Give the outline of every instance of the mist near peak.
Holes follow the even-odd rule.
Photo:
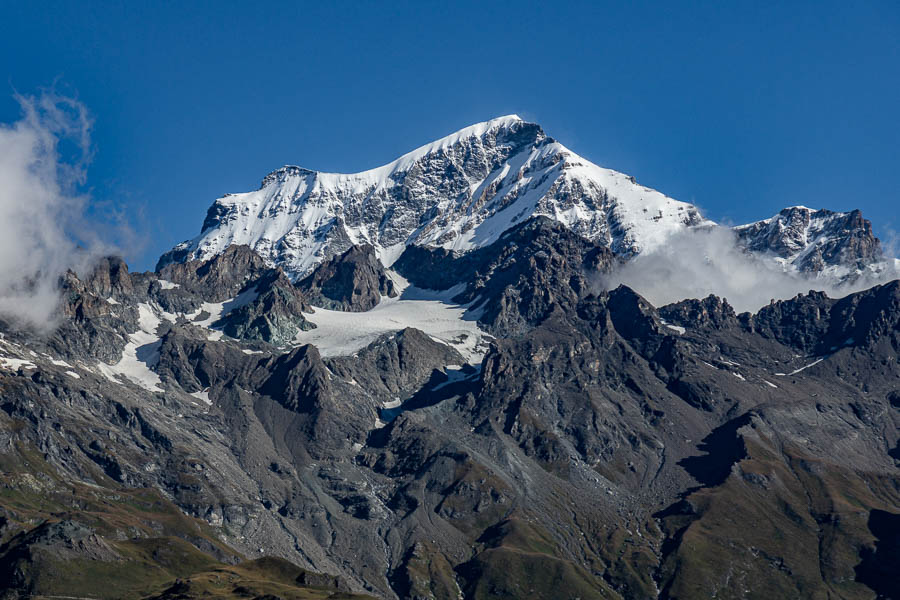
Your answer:
[[[691,298],[702,298],[712,295],[724,298],[739,312],[755,312],[772,301],[788,299],[812,290],[825,292],[830,297],[837,298],[900,278],[900,269],[895,261],[885,261],[880,271],[867,272],[851,282],[838,284],[824,276],[817,276],[786,270],[773,256],[749,253],[739,243],[735,234],[730,228],[722,226],[706,226],[677,232],[670,237],[666,244],[654,251],[643,253],[624,263],[613,272],[600,278],[600,286],[607,291],[623,284],[635,290],[657,307]]]
[[[15,95],[22,110],[22,117],[14,123],[0,125],[0,316],[14,325],[48,331],[57,323],[60,300],[60,278],[69,270],[84,272],[99,255],[112,252],[113,248],[102,242],[95,227],[85,219],[89,198],[78,191],[85,181],[86,169],[92,158],[91,137],[92,122],[86,107],[76,100],[49,92],[36,96]]]

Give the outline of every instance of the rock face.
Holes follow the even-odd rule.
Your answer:
[[[339,256],[335,256],[318,266],[310,275],[299,282],[298,287],[304,290],[306,296],[313,304],[329,309],[362,312],[372,309],[385,297],[396,297],[398,293],[393,282],[387,275],[372,246],[368,245],[354,246]]]
[[[201,235],[163,257],[155,273],[131,273],[120,259],[99,260],[91,272],[63,274],[60,325],[51,335],[0,327],[0,597],[180,598],[374,597],[381,598],[855,598],[892,597],[900,498],[900,280],[835,299],[814,291],[741,315],[715,295],[656,308],[634,289],[599,285],[607,273],[676,232],[704,224],[695,210],[581,160],[529,123],[506,117],[464,130],[373,171],[346,176],[286,168],[267,176],[260,191],[220,199],[211,209]],[[788,269],[861,281],[885,262],[862,216],[791,208],[770,220],[737,229],[748,251],[772,255]]]
[[[459,303],[472,305],[470,310],[489,331],[498,335],[509,335],[541,321],[556,307],[572,308],[580,297],[588,293],[592,286],[589,280],[611,270],[617,259],[606,247],[579,236],[563,225],[545,217],[537,217],[511,229],[490,246],[465,254],[455,254],[442,249],[432,249],[414,246],[409,247],[393,267],[414,285],[431,289],[463,288],[453,299]]]
[[[275,269],[245,287],[246,292],[254,296],[225,315],[214,324],[220,326],[225,333],[233,338],[250,341],[256,340],[279,346],[283,346],[291,342],[299,332],[316,327],[302,315],[313,311],[306,296],[290,282],[280,269]]]
[[[447,345],[435,341],[417,329],[407,328],[394,334],[384,336],[350,357],[336,357],[325,361],[331,371],[342,379],[355,382],[383,403],[407,399],[420,390],[448,365],[462,365],[464,361],[462,356],[455,350]]]
[[[697,329],[711,328],[719,330],[738,324],[738,320],[734,310],[727,301],[714,296],[709,296],[704,299],[691,299],[661,307],[658,312],[662,318],[675,325],[684,328],[689,327]]]
[[[169,263],[158,268],[160,281],[168,281],[211,302],[220,302],[236,296],[245,289],[249,280],[257,278],[270,270],[263,258],[247,246],[233,245],[224,249],[222,253],[207,257],[211,260]]]
[[[594,165],[546,135],[539,126],[512,115],[473,125],[418,149],[385,166],[355,174],[321,173],[290,165],[266,175],[258,191],[218,198],[209,210],[200,235],[177,246],[160,260],[160,265],[192,259],[208,259],[235,244],[249,245],[270,264],[279,265],[295,280],[309,274],[317,264],[356,245],[369,244],[386,263],[410,243],[462,251],[482,247],[496,241],[504,231],[536,215],[545,215],[567,225],[575,232],[626,256],[659,246],[673,233],[705,222],[696,208],[639,185],[629,176]]]
[[[879,240],[873,235],[871,223],[862,217],[860,210],[843,213],[799,207],[791,207],[783,210],[772,218],[734,228],[740,240],[750,251],[775,255],[785,268],[807,273],[835,273],[837,277],[858,276],[871,268],[881,269],[894,265],[892,260],[889,265],[883,256]]]
[[[130,273],[120,260],[102,260],[91,273],[64,277],[63,324],[50,338],[5,328],[0,339],[0,570],[8,596],[34,594],[94,597],[260,597],[286,588],[252,588],[261,581],[386,598],[588,598],[827,597],[868,598],[887,594],[900,461],[900,285],[897,281],[834,300],[817,291],[740,315],[716,296],[656,308],[627,286],[601,293],[593,281],[622,260],[600,242],[584,238],[551,218],[521,222],[484,247],[464,253],[413,245],[393,265],[418,290],[395,299],[410,313],[437,303],[477,322],[494,337],[481,363],[469,365],[452,344],[397,321],[395,330],[324,358],[316,347],[291,341],[313,309],[309,297],[350,300],[339,307],[361,310],[398,277],[381,269],[371,247],[355,249],[326,263],[299,286],[247,247],[236,247],[209,260],[167,264],[158,273]],[[86,563],[98,577],[78,579]],[[237,584],[221,589],[223,571]]]
[[[223,253],[208,260],[166,264],[159,272],[161,287],[168,290],[182,290],[212,304],[221,304],[219,318],[213,323],[231,337],[248,341],[260,341],[280,346],[292,341],[298,332],[315,327],[302,316],[312,311],[305,295],[290,282],[281,269],[268,267],[262,258],[247,246],[231,246]],[[206,307],[200,304],[198,310],[203,311]],[[181,304],[174,307],[183,310]]]

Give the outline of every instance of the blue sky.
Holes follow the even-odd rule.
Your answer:
[[[0,2],[0,122],[13,122],[20,115],[12,93],[32,94],[48,86],[77,97],[92,112],[94,155],[87,181],[93,198],[122,207],[147,243],[125,249],[134,268],[151,269],[159,253],[198,232],[207,207],[221,194],[255,189],[264,174],[286,163],[315,169],[350,172],[378,166],[417,146],[472,123],[512,112],[540,123],[549,134],[596,163],[634,175],[641,182],[678,199],[698,203],[711,218],[739,223],[766,217],[789,205],[862,210],[883,236],[899,225],[900,187],[900,4],[896,2],[558,3],[188,2],[184,3]]]

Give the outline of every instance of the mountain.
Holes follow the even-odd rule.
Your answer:
[[[510,115],[473,125],[415,150],[382,167],[354,174],[323,173],[293,166],[284,167],[265,176],[258,191],[225,195],[210,207],[199,236],[179,245],[161,258],[160,266],[174,261],[208,259],[231,245],[248,245],[273,265],[280,265],[294,280],[308,274],[317,264],[356,245],[371,244],[387,266],[411,243],[465,252],[491,244],[508,228],[540,214],[564,223],[585,238],[598,240],[617,253],[627,256],[658,247],[674,232],[707,223],[693,205],[679,202],[636,183],[632,177],[594,165],[546,135],[540,126]]]
[[[259,191],[216,200],[199,237],[162,256],[155,272],[134,273],[116,256],[60,277],[60,309],[55,329],[36,331],[0,316],[0,597],[142,598],[146,600],[353,598],[440,600],[522,599],[897,598],[900,468],[900,281],[887,281],[891,266],[861,214],[793,208],[720,236],[798,276],[853,283],[838,299],[814,290],[739,315],[728,301],[714,295],[655,306],[636,289],[599,285],[626,267],[680,248],[684,238],[716,226],[687,206],[577,157],[532,125],[510,116],[470,127],[370,172],[340,176],[287,167],[267,177]],[[886,281],[861,290],[870,273]]]
[[[871,223],[862,217],[860,210],[843,213],[797,206],[786,208],[771,218],[733,228],[741,243],[751,252],[769,254],[786,270],[808,274],[817,274],[828,279],[839,281],[877,275],[892,269],[897,272],[898,261],[886,258],[882,251],[880,241],[874,236]]]
[[[213,202],[197,237],[179,244],[161,258],[158,267],[174,262],[209,259],[232,245],[248,245],[271,266],[280,266],[293,281],[308,276],[317,265],[356,246],[370,245],[384,266],[390,266],[407,246],[414,245],[466,252],[492,244],[508,229],[535,216],[545,216],[564,224],[578,235],[602,244],[624,259],[665,247],[666,241],[678,233],[716,225],[702,216],[697,208],[638,184],[632,177],[596,165],[574,153],[544,133],[540,126],[511,115],[476,124],[419,148],[382,167],[354,174],[323,173],[294,166],[285,166],[267,175],[257,191],[227,195]],[[862,279],[874,285],[887,271],[900,272],[900,263],[885,258],[869,224],[857,210],[847,213],[792,207],[769,219],[733,228],[741,245],[751,253],[773,259],[785,270],[836,285]]]
[[[374,247],[362,245],[322,264],[296,284],[247,246],[231,246],[208,260],[168,264],[156,273],[131,273],[119,259],[101,260],[92,271],[64,277],[61,324],[49,337],[0,322],[0,597],[69,596],[100,598],[378,598],[598,598],[895,597],[896,533],[900,524],[900,365],[900,285],[897,281],[834,300],[817,291],[740,315],[716,296],[657,307],[626,286],[600,293],[589,282],[621,259],[601,241],[584,238],[553,218],[535,217],[513,227],[492,243],[463,254],[436,247],[411,245],[388,271],[373,259]]]

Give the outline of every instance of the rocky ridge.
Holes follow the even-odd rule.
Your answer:
[[[298,283],[306,291],[306,295],[313,304],[329,309],[362,312],[372,309],[385,297],[396,297],[398,293],[394,281],[390,279],[371,245],[355,246],[338,256],[334,256],[321,264],[307,277]]]
[[[862,217],[860,210],[843,213],[797,206],[784,209],[778,214],[768,219],[734,228],[740,243],[751,252],[771,255],[786,269],[837,281],[851,280],[879,275],[887,271],[898,272],[898,261],[884,256],[880,241],[874,236],[871,223]]]
[[[371,260],[374,248],[358,247],[296,284],[247,246],[233,246],[208,260],[166,264],[157,273],[131,273],[119,259],[102,260],[92,272],[64,277],[64,322],[47,338],[3,324],[0,342],[0,486],[0,568],[24,575],[7,580],[8,595],[71,588],[81,560],[126,574],[142,586],[135,597],[199,597],[225,568],[237,582],[226,593],[254,597],[237,589],[263,577],[285,587],[264,591],[280,597],[303,597],[288,587],[327,584],[328,593],[364,593],[381,598],[593,598],[820,597],[890,598],[900,452],[900,287],[896,281],[835,300],[815,291],[741,315],[716,296],[657,308],[626,286],[601,293],[591,281],[621,260],[600,240],[584,238],[551,218],[523,221],[480,249],[464,252],[413,245],[386,271]],[[403,324],[330,355],[302,342],[303,324],[357,314],[367,315],[400,300],[408,313],[438,302],[486,331],[484,357],[470,364],[453,342]],[[334,311],[317,310],[312,300],[332,288],[353,301]],[[123,588],[100,589],[78,579],[85,596],[117,598]],[[355,302],[386,296],[370,310]],[[29,568],[51,560],[53,569]]]

